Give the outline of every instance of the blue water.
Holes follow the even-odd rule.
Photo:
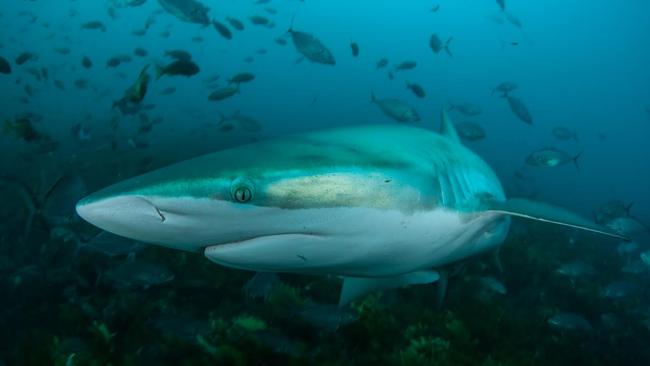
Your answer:
[[[414,107],[423,119],[414,125],[433,130],[438,129],[440,110],[450,102],[478,104],[484,112],[473,118],[452,111],[453,120],[479,122],[488,136],[480,141],[466,143],[494,168],[510,196],[528,196],[558,204],[591,217],[601,204],[614,199],[633,204],[631,215],[646,226],[650,219],[650,6],[647,1],[540,1],[506,0],[507,14],[516,16],[523,25],[520,29],[509,22],[494,0],[439,0],[439,11],[431,13],[434,1],[359,1],[275,0],[259,6],[250,1],[203,1],[210,9],[209,16],[226,24],[226,15],[244,21],[245,31],[233,31],[233,40],[223,39],[213,27],[185,22],[162,10],[157,1],[149,0],[139,7],[118,7],[102,1],[6,1],[0,7],[0,56],[11,62],[12,74],[0,74],[0,118],[5,121],[28,111],[44,116],[35,126],[60,144],[57,149],[47,154],[34,153],[34,144],[17,139],[8,132],[0,136],[0,175],[20,177],[37,191],[44,191],[49,178],[63,172],[81,175],[91,191],[142,172],[203,153],[293,132],[370,123],[394,123],[370,101],[371,91],[381,98],[399,98]],[[193,77],[166,77],[152,81],[143,103],[155,106],[146,114],[165,119],[148,134],[137,138],[150,145],[142,150],[130,147],[129,140],[136,137],[138,116],[125,116],[111,106],[136,79],[144,64],[164,65],[172,61],[163,54],[170,49],[188,50],[202,71]],[[293,22],[293,29],[311,33],[330,49],[337,61],[334,67],[301,60],[287,33]],[[573,155],[582,152],[579,171],[571,163],[557,168],[528,167],[524,162],[529,153],[543,147],[557,147]],[[221,102],[207,101],[210,90],[204,80],[218,74],[220,87],[238,72],[254,73],[255,81],[241,85],[241,93]],[[535,121],[530,126],[517,119],[504,100],[491,90],[502,81],[513,81],[520,87],[511,94],[525,102]],[[239,111],[261,122],[262,131],[222,133],[216,127],[220,114],[230,115]],[[432,32],[449,42],[453,58],[444,53],[434,54],[428,46]],[[558,125],[577,131],[579,141],[557,141],[551,131]],[[91,129],[91,140],[81,145],[69,131],[78,122]],[[396,63],[409,60],[419,63],[414,70],[396,72],[393,81],[386,76]],[[130,54],[132,61],[111,69],[105,62],[117,54]],[[418,100],[406,87],[406,81],[422,84],[428,96]],[[32,67],[48,69],[48,80],[39,82],[26,71]],[[255,26],[247,18],[259,14],[272,20],[274,27]],[[38,55],[38,60],[16,65],[14,59],[25,50]],[[80,29],[82,23],[97,20],[106,25],[106,31]],[[143,36],[133,35],[155,11],[155,21]],[[88,80],[89,87],[82,91],[72,85],[79,77]],[[351,41],[360,45],[360,56],[353,58],[350,49]],[[380,70],[374,65],[384,56],[390,65]],[[80,65],[85,55],[94,62],[89,70]],[[133,56],[135,47],[146,49],[148,57]],[[175,86],[176,93],[160,97],[161,90]],[[65,92],[54,87],[53,79],[65,82]],[[71,48],[66,56],[53,51],[61,47]],[[121,124],[115,133],[109,124],[112,119]],[[35,95],[26,96],[24,86],[31,85]],[[117,17],[111,18],[106,9],[113,6]],[[17,240],[13,234],[3,235],[4,241]],[[278,37],[288,41],[284,46],[274,43]],[[278,11],[275,15],[263,10],[268,6]],[[166,30],[171,34],[167,39],[159,35]],[[117,150],[109,147],[113,140],[117,141]],[[16,197],[10,189],[1,194]],[[200,35],[202,43],[191,40]],[[606,262],[608,253],[598,260]]]

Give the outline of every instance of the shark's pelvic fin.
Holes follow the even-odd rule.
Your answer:
[[[519,198],[514,198],[504,202],[492,201],[487,202],[487,210],[498,212],[514,216],[546,222],[567,226],[608,236],[625,240],[629,239],[615,231],[597,224],[579,215],[560,207],[555,206],[545,203]]]
[[[420,284],[426,284],[436,282],[441,276],[435,271],[417,271],[393,277],[371,278],[349,277],[344,277],[339,302],[339,306],[343,306],[355,299],[371,292],[396,288],[409,285]]]
[[[443,108],[441,111],[441,123],[440,134],[446,137],[450,140],[456,142],[460,144],[461,142],[460,138],[453,123],[446,110]]]
[[[442,308],[446,295],[448,285],[449,273],[444,269],[439,271],[440,277],[437,284],[436,295],[436,303],[438,309]]]

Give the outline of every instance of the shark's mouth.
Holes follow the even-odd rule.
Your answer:
[[[209,246],[204,249],[204,255],[209,259],[219,264],[235,268],[259,271],[289,271],[312,266],[318,263],[322,256],[318,253],[327,247],[324,243],[325,236],[311,233],[279,233],[277,234],[263,235],[237,241]]]
[[[268,240],[272,239],[276,240],[284,238],[289,239],[294,239],[297,237],[313,238],[316,237],[324,237],[324,234],[316,233],[294,232],[287,232],[285,233],[281,233],[260,235],[244,238],[234,241],[220,243],[210,244],[204,248],[205,253],[212,251],[223,249],[230,247],[245,245],[248,243],[254,242],[262,240]]]

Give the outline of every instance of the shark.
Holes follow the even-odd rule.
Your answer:
[[[102,229],[127,238],[186,251],[198,252],[217,264],[243,270],[337,276],[343,279],[339,302],[341,306],[371,291],[442,281],[441,269],[488,251],[495,250],[505,241],[512,216],[567,226],[617,238],[623,236],[563,208],[522,198],[507,198],[498,177],[486,162],[462,144],[447,111],[442,110],[440,133],[404,125],[363,125],[296,134],[234,147],[191,159],[120,182],[87,196],[77,203],[76,210],[80,217]]]

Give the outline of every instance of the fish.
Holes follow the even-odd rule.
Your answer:
[[[244,23],[235,18],[229,17],[227,17],[226,20],[235,30],[242,31],[245,29]]]
[[[510,24],[511,24],[517,28],[521,29],[522,27],[523,29],[523,24],[519,18],[512,14],[506,14],[506,18]]]
[[[406,85],[407,89],[411,90],[412,93],[419,98],[424,98],[426,97],[426,93],[422,87],[418,84],[407,82],[406,81]]]
[[[501,11],[505,11],[506,9],[505,0],[496,0],[496,2],[499,7]]]
[[[467,103],[457,104],[451,104],[450,102],[450,106],[449,110],[455,110],[466,116],[470,116],[470,117],[479,115],[483,113],[483,112],[482,108],[478,105],[465,102]]]
[[[644,262],[646,261],[640,260],[636,260],[628,263],[624,265],[621,269],[622,272],[625,273],[636,275],[643,274],[648,272],[648,264]]]
[[[146,57],[148,56],[148,52],[144,48],[138,47],[134,49],[134,55],[140,57]]]
[[[77,89],[82,90],[84,90],[88,88],[89,82],[87,79],[81,78],[77,78],[79,79],[75,79],[73,83]]]
[[[473,122],[465,121],[467,122],[461,122],[456,124],[455,126],[459,135],[463,140],[470,141],[478,141],[484,139],[486,135],[485,131],[482,126],[477,123]]]
[[[56,88],[62,91],[65,91],[65,83],[61,80],[54,80],[53,83]]]
[[[124,93],[123,97],[119,100],[113,103],[113,108],[118,108],[124,113],[123,109],[133,105],[138,105],[142,102],[146,95],[148,90],[148,86],[150,81],[150,77],[148,71],[149,65],[145,65],[141,70],[136,80]]]
[[[326,65],[335,65],[336,61],[332,53],[321,41],[311,34],[294,30],[292,26],[288,31],[291,36],[292,41],[297,51],[307,59],[315,63]]]
[[[503,283],[494,277],[490,276],[484,276],[479,278],[479,282],[483,288],[487,290],[501,295],[505,295],[507,293],[507,289]]]
[[[601,297],[609,299],[622,299],[639,293],[640,289],[637,285],[631,282],[621,281],[616,281],[609,284],[602,289],[600,293]]]
[[[580,260],[575,260],[561,265],[556,269],[556,273],[568,277],[573,278],[593,276],[596,274],[595,268],[589,264],[584,262]]]
[[[254,299],[258,299],[260,298],[266,300],[273,289],[281,282],[277,274],[273,273],[265,272],[257,272],[251,279],[247,281],[244,287],[245,292],[247,297]]]
[[[267,26],[271,23],[269,19],[263,16],[257,15],[252,15],[254,16],[250,16],[249,19],[253,25],[258,25]]]
[[[106,26],[100,21],[91,21],[81,24],[81,29],[90,30],[99,30],[103,32],[107,31],[106,30]]]
[[[24,88],[25,93],[30,97],[32,97],[34,96],[34,92],[32,87],[28,84],[25,84],[23,90]]]
[[[36,61],[40,58],[35,54],[30,52],[23,52],[16,57],[15,62],[18,66],[20,66],[30,61]]]
[[[232,126],[231,129],[238,128],[248,132],[257,132],[261,130],[261,125],[258,121],[251,117],[244,115],[238,111],[230,116],[221,115],[221,118],[217,126],[225,133],[224,128],[229,128],[226,126]]]
[[[231,78],[228,81],[229,84],[236,84],[247,83],[252,81],[255,79],[255,75],[251,73],[245,72],[241,73],[239,73],[235,75]]]
[[[631,209],[635,202],[626,203],[620,200],[613,200],[604,203],[600,205],[595,213],[596,222],[601,224],[605,224],[618,218],[625,217],[629,217]]]
[[[69,55],[71,51],[71,49],[67,47],[58,47],[54,49],[55,52],[61,55]]]
[[[38,81],[42,81],[42,77],[41,72],[38,68],[32,67],[29,68],[25,71],[32,76]]]
[[[522,121],[528,124],[532,124],[533,120],[532,116],[528,109],[521,99],[506,94],[503,96],[507,101],[509,105],[511,110],[515,115],[518,118]]]
[[[385,115],[399,122],[416,122],[420,121],[419,115],[415,109],[402,101],[398,99],[391,98],[385,99],[377,99],[373,93],[371,93],[371,99],[372,103],[376,104]]]
[[[85,68],[88,69],[92,68],[93,64],[92,60],[89,57],[85,56],[84,56],[81,61],[81,65]]]
[[[416,68],[417,66],[417,62],[413,61],[403,61],[395,66],[395,71],[401,71],[412,70]]]
[[[200,24],[206,26],[210,24],[210,21],[208,16],[209,8],[197,0],[158,0],[159,3],[165,11],[183,21]]]
[[[377,61],[376,66],[377,69],[382,69],[386,67],[388,65],[389,61],[387,58],[381,58],[381,59]]]
[[[555,127],[554,127],[552,131],[552,135],[557,139],[561,141],[566,141],[571,140],[578,141],[578,137],[577,132],[576,132],[565,127],[557,126]]]
[[[213,83],[219,80],[221,76],[219,74],[215,74],[215,75],[210,76],[204,79],[203,78],[203,83],[208,84]]]
[[[494,88],[492,90],[492,94],[493,96],[495,92],[500,92],[502,96],[506,96],[511,92],[519,88],[517,84],[513,82],[506,81],[499,84]]]
[[[130,55],[124,54],[121,54],[114,56],[107,60],[106,66],[109,68],[114,68],[124,63],[128,63],[132,61],[132,57]]]
[[[387,124],[358,126],[330,129],[265,140],[215,152],[169,166],[120,182],[91,194],[77,203],[76,210],[81,218],[102,229],[131,239],[186,251],[200,252],[212,262],[229,267],[259,272],[277,272],[343,276],[339,307],[370,292],[405,286],[435,283],[440,277],[437,268],[495,249],[503,242],[509,229],[511,216],[566,226],[616,238],[627,239],[622,235],[560,207],[521,198],[507,199],[496,174],[480,157],[462,145],[447,113],[443,108],[440,133],[408,126]]]
[[[588,332],[593,329],[591,325],[587,319],[582,315],[575,313],[571,313],[561,312],[556,314],[552,317],[548,319],[548,323],[551,327],[559,330],[570,331],[584,331]]]
[[[280,37],[278,38],[277,38],[273,41],[277,44],[283,46],[287,44],[287,42],[285,38]]]
[[[450,42],[452,41],[453,37],[449,37],[444,43],[436,33],[434,33],[430,36],[429,45],[430,47],[435,54],[439,54],[443,49],[450,57],[454,57],[453,56],[449,47]]]
[[[639,245],[637,242],[633,241],[628,242],[624,241],[619,243],[616,249],[618,254],[622,256],[626,256],[634,253],[638,251],[639,249]]]
[[[359,315],[352,309],[339,307],[334,305],[326,304],[309,303],[309,304],[303,306],[298,312],[300,318],[312,326],[331,332],[337,331],[341,327],[353,323],[359,319]]]
[[[572,162],[578,171],[579,169],[578,160],[583,153],[579,153],[575,155],[571,155],[564,151],[554,148],[544,148],[531,152],[525,160],[526,164],[537,167],[545,167],[552,168],[564,165]]]
[[[78,124],[73,125],[70,130],[71,134],[76,141],[81,144],[84,144],[88,142],[91,138],[91,128],[81,123],[76,123]]]
[[[38,142],[49,139],[47,135],[37,130],[32,119],[26,116],[23,116],[12,119],[6,119],[3,126],[3,132],[7,134],[11,134],[20,139],[26,142]]]
[[[239,92],[239,85],[230,85],[228,86],[222,87],[215,90],[208,96],[208,100],[213,101],[220,101],[224,100],[233,96]]]
[[[212,20],[212,24],[215,29],[222,37],[228,40],[231,40],[233,36],[232,33],[225,24],[222,23],[215,20]]]
[[[174,87],[168,87],[164,89],[158,94],[161,96],[165,96],[173,94],[176,92],[176,88]]]
[[[295,340],[289,338],[280,331],[276,329],[271,329],[269,330],[257,331],[254,335],[256,341],[276,354],[285,355],[297,358],[301,355],[302,344]]]
[[[617,232],[621,233],[626,236],[633,239],[640,239],[645,242],[646,240],[650,242],[650,230],[647,226],[640,222],[636,219],[631,217],[617,217],[610,221],[606,222],[606,226]]]
[[[162,264],[141,260],[127,260],[105,271],[101,278],[103,282],[108,284],[112,287],[118,289],[147,289],[155,286],[159,286],[172,281],[175,277],[172,271]]]
[[[188,52],[183,50],[177,49],[175,50],[168,50],[164,52],[165,56],[172,58],[179,61],[191,61],[192,59],[192,55]]]
[[[199,73],[200,69],[197,64],[190,60],[178,60],[178,59],[165,66],[156,65],[156,80],[160,79],[163,76],[180,76],[191,77]]]
[[[353,58],[354,57],[358,57],[359,53],[359,46],[356,42],[352,42],[350,45],[351,50]]]
[[[640,254],[640,258],[643,264],[649,267],[650,267],[650,251],[645,251]]]

